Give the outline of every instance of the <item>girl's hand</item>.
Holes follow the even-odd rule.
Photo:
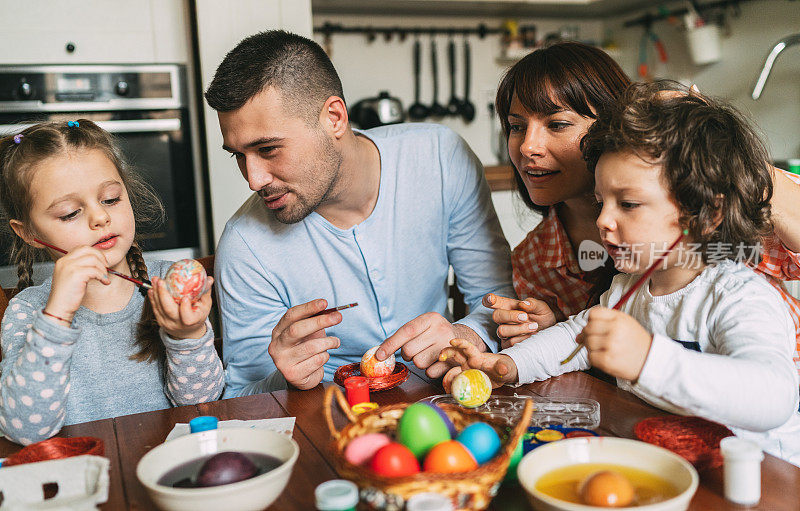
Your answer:
[[[53,274],[50,294],[44,310],[67,321],[71,321],[82,302],[89,282],[93,279],[97,280],[106,285],[111,284],[107,270],[107,261],[104,254],[96,248],[85,246],[76,249],[64,255],[56,260]]]
[[[576,341],[586,346],[590,363],[594,366],[613,376],[623,378],[633,382],[637,380],[645,363],[652,342],[653,336],[632,317],[622,312],[604,307],[596,306],[588,312],[588,322],[581,333],[577,336]]]
[[[492,318],[498,325],[497,334],[501,341],[501,348],[505,349],[556,323],[556,317],[545,301],[529,298],[519,300],[500,296],[490,293],[483,297],[483,305],[494,310]]]
[[[440,353],[439,360],[455,366],[446,373],[443,379],[443,385],[449,394],[453,380],[459,373],[471,368],[480,370],[487,374],[494,389],[508,383],[513,383],[517,381],[517,368],[513,360],[506,355],[480,351],[474,344],[465,339],[456,338],[450,341],[451,347],[444,348]]]
[[[147,292],[158,323],[171,338],[178,339],[185,339],[189,338],[198,339],[204,336],[206,332],[205,322],[208,316],[212,304],[211,289],[213,278],[209,277],[209,283],[207,291],[195,302],[191,302],[188,298],[184,297],[179,305],[167,290],[165,281],[157,277],[153,277],[152,282],[153,288]]]

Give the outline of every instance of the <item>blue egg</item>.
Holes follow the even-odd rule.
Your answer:
[[[482,464],[494,458],[500,449],[501,445],[500,439],[496,431],[492,427],[485,423],[481,422],[477,422],[465,427],[456,439],[465,446],[475,458],[478,463]]]
[[[447,427],[451,438],[455,438],[457,432],[455,427],[453,423],[444,411],[437,404],[424,402],[422,404],[426,405],[434,409],[437,413],[442,419]]]

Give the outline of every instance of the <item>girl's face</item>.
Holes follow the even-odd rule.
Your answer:
[[[591,194],[594,184],[593,176],[587,169],[580,148],[580,141],[594,121],[566,108],[545,114],[529,112],[515,95],[512,100],[508,116],[510,127],[508,139],[508,148],[510,157],[525,185],[528,193],[534,203],[541,206],[550,206],[566,200]]]
[[[627,273],[643,273],[659,255],[663,253],[677,238],[682,230],[679,223],[680,211],[662,178],[661,165],[644,161],[631,151],[603,153],[596,166],[595,196],[602,208],[596,222],[605,248],[613,259],[618,270]],[[670,268],[685,260],[687,255],[679,246],[669,254],[664,267]]]
[[[78,149],[44,160],[33,169],[33,176],[30,187],[32,202],[30,217],[32,232],[27,233],[67,251],[83,246],[93,246],[105,254],[109,266],[114,269],[125,264],[125,257],[133,242],[135,231],[134,216],[126,189],[115,166],[101,150]]]

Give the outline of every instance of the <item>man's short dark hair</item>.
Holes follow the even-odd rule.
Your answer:
[[[268,88],[274,88],[281,93],[287,111],[297,112],[307,122],[315,122],[326,100],[333,95],[344,99],[340,78],[328,56],[316,42],[299,35],[280,30],[274,30],[257,33],[244,39],[227,54],[217,69],[214,78],[204,95],[210,107],[219,112],[227,112],[237,110],[259,93]]]

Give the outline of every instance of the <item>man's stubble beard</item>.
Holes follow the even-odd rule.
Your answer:
[[[301,221],[328,199],[340,179],[340,171],[343,158],[326,136],[322,135],[322,143],[320,149],[321,157],[310,167],[306,169],[305,175],[310,176],[321,174],[312,169],[325,169],[323,176],[327,181],[327,183],[316,181],[309,179],[310,185],[308,192],[302,194],[294,192],[296,200],[291,209],[287,206],[273,211],[276,219],[280,222],[286,224],[292,224]]]

